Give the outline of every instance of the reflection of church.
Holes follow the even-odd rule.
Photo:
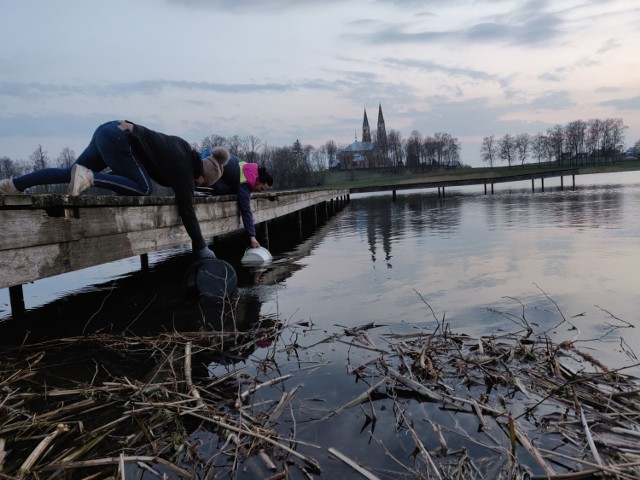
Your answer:
[[[330,167],[334,169],[342,170],[367,168],[384,167],[389,165],[387,150],[387,138],[386,129],[381,106],[379,105],[377,128],[373,142],[366,111],[365,108],[362,130],[362,140],[358,141],[356,136],[353,143],[337,152],[335,160]]]

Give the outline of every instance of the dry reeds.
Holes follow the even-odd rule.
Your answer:
[[[249,332],[173,332],[151,337],[92,335],[3,349],[0,365],[0,478],[130,478],[129,473],[139,470],[161,478],[218,478],[249,469],[255,478],[310,478],[323,475],[323,462],[339,462],[350,476],[361,478],[490,479],[523,479],[638,478],[640,471],[640,385],[622,369],[610,369],[571,341],[554,344],[545,331],[537,335],[522,316],[518,332],[475,338],[453,332],[442,320],[432,330],[417,329],[410,333],[382,332],[372,339],[373,324],[342,330],[302,347],[297,332],[306,327],[301,323],[284,326],[273,318],[265,318]],[[292,355],[299,350],[313,350],[330,343],[348,345],[349,351],[365,351],[367,359],[355,368],[348,364],[346,374],[366,383],[360,394],[307,421],[329,422],[358,407],[372,427],[381,415],[392,418],[398,438],[410,439],[412,447],[399,457],[397,447],[376,437],[374,427],[365,433],[386,456],[385,468],[330,445],[313,444],[296,436],[296,424],[292,421],[286,436],[277,428],[282,418],[301,404],[303,368],[283,374],[278,365],[279,355]],[[266,357],[249,364],[246,360],[257,344],[270,347]],[[210,365],[241,363],[223,373],[212,373]],[[281,337],[285,328],[291,331],[289,344]]]

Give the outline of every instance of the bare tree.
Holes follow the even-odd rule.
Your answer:
[[[439,165],[443,165],[446,146],[448,141],[447,134],[440,132],[436,132],[433,137],[428,137],[425,141],[425,147],[427,143],[431,144],[429,150],[431,150],[433,157],[432,164]]]
[[[323,160],[323,167],[326,163],[329,167],[335,165],[336,156],[338,149],[337,144],[332,140],[330,140],[321,146],[320,151],[324,156],[326,160]],[[320,165],[317,166],[320,167]]]
[[[481,147],[481,157],[484,162],[489,164],[490,169],[494,167],[494,162],[498,157],[498,142],[496,142],[494,135],[489,136],[484,136]]]
[[[601,120],[597,119],[592,119],[587,122],[587,126],[585,142],[585,147],[588,155],[595,161],[595,159],[598,155],[598,151],[600,147],[600,140],[602,133],[602,124]]]
[[[308,147],[304,147],[298,139],[291,147],[285,147],[274,149],[272,153],[274,177],[277,181],[279,188],[292,188],[305,187],[313,185],[315,181],[315,177],[310,173],[312,172],[311,163],[308,157],[310,150]]]
[[[49,163],[49,159],[46,150],[45,152],[40,144],[30,156],[30,160],[32,161],[33,171],[42,169],[47,168]]]
[[[232,137],[228,138],[227,143],[228,141],[227,147],[231,155],[237,156],[241,158],[246,151],[246,145],[244,139],[243,139],[237,135],[233,135]]]
[[[523,133],[516,136],[515,141],[515,145],[518,157],[520,161],[522,166],[524,166],[525,161],[528,157],[529,153],[529,149],[531,144],[531,136],[527,133]]]
[[[9,178],[16,176],[15,168],[14,163],[9,157],[5,156],[0,157],[0,179]]]
[[[418,166],[420,162],[420,154],[422,142],[422,136],[417,130],[413,130],[410,136],[407,140],[406,146],[406,150],[407,166],[411,167]]]
[[[438,157],[438,152],[439,148],[438,143],[438,139],[433,136],[426,136],[423,140],[419,150],[419,163],[422,165],[437,165],[439,160]]]
[[[565,146],[573,158],[577,160],[579,154],[584,153],[585,144],[587,127],[587,123],[581,120],[575,120],[566,125],[565,130]]]
[[[556,125],[553,127],[548,129],[547,132],[548,143],[547,144],[552,157],[560,164],[561,163],[564,143],[564,128],[560,125]]]
[[[393,167],[396,168],[403,164],[404,157],[404,153],[402,147],[402,138],[400,132],[392,129],[388,133],[387,139],[390,159]]]
[[[258,151],[262,145],[261,140],[257,137],[253,135],[248,135],[244,140],[246,147],[246,161],[253,163],[258,163]]]
[[[505,134],[499,141],[499,155],[502,160],[507,162],[509,169],[512,163],[515,159],[516,155],[516,147],[515,138],[509,134]]]
[[[459,160],[460,146],[457,138],[447,133],[439,132],[434,135],[436,142],[436,155],[439,165],[453,167],[459,165]]]
[[[535,157],[540,165],[542,158],[547,158],[547,137],[539,132],[531,138],[531,148],[534,159]]]
[[[228,143],[226,138],[224,136],[216,135],[211,135],[204,138],[201,143],[200,148],[202,151],[206,149],[211,149],[217,146],[227,147]]]
[[[624,146],[624,130],[628,128],[621,118],[608,118],[603,123],[603,150],[606,156],[612,158],[622,150]]]
[[[327,157],[325,152],[322,147],[319,149],[313,149],[310,153],[309,159],[312,171],[317,172],[324,172],[327,168]]]
[[[61,168],[67,168],[71,166],[76,160],[74,151],[67,147],[65,147],[61,152],[57,158],[56,161],[57,166]]]

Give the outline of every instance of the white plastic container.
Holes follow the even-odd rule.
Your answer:
[[[248,248],[245,252],[244,256],[242,257],[241,262],[243,265],[247,265],[254,266],[267,264],[271,262],[273,258],[269,251],[263,247],[256,248]]]

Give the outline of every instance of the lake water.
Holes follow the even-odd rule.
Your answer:
[[[362,386],[346,373],[345,365],[355,361],[352,350],[344,344],[324,341],[335,333],[373,323],[377,333],[406,332],[447,322],[453,332],[475,336],[520,329],[525,323],[557,340],[575,340],[605,364],[638,375],[636,354],[640,354],[638,277],[640,273],[640,172],[576,176],[576,188],[565,178],[565,189],[560,189],[560,179],[547,179],[543,193],[538,180],[532,193],[531,182],[496,184],[494,194],[485,194],[482,186],[449,188],[441,199],[434,190],[399,192],[394,202],[390,193],[352,195],[350,204],[299,243],[295,232],[271,232],[275,264],[263,271],[251,271],[239,265],[240,251],[236,241],[221,241],[216,247],[217,255],[235,265],[238,272],[240,301],[237,320],[248,324],[260,317],[276,318],[285,325],[307,325],[304,331],[292,328],[280,342],[301,347],[294,357],[289,349],[275,347],[279,372],[293,372],[295,380],[304,384],[296,434],[309,442],[335,446],[366,462],[372,470],[390,468],[384,455],[371,455],[371,438],[360,431],[362,412],[350,411],[332,421],[305,424],[320,408],[325,412],[362,393]],[[136,258],[39,281],[24,287],[27,312],[22,319],[11,319],[7,289],[0,292],[0,338],[6,342],[74,335],[89,331],[121,332],[125,329],[191,329],[189,322],[203,313],[185,298],[181,283],[190,261],[188,251],[179,249],[150,256],[150,271],[142,274]],[[378,426],[377,434],[392,442],[393,426]],[[209,367],[211,376],[232,367],[213,363]],[[388,450],[400,455],[407,455],[403,441]],[[257,358],[274,347],[259,346],[250,355]],[[311,373],[300,366],[322,363],[323,368]],[[332,463],[323,469],[340,476],[341,468]]]
[[[576,177],[576,189],[560,189],[560,179],[546,181],[544,194],[536,181],[534,194],[530,182],[496,185],[494,194],[485,195],[482,186],[447,189],[445,198],[439,198],[433,190],[400,193],[394,203],[389,193],[353,196],[350,206],[313,237],[315,244],[309,253],[295,259],[297,271],[278,286],[263,307],[268,310],[277,311],[285,318],[308,319],[321,326],[340,325],[414,323],[431,319],[430,305],[439,319],[446,318],[455,330],[475,334],[483,334],[513,326],[503,313],[520,314],[524,304],[528,320],[542,325],[554,325],[563,314],[579,329],[570,331],[570,338],[588,339],[601,336],[611,324],[624,325],[612,317],[637,325],[640,308],[640,171],[619,174],[585,175]],[[621,335],[640,353],[640,331],[624,329],[611,334],[608,340],[613,351],[602,354],[623,361],[615,355]]]

